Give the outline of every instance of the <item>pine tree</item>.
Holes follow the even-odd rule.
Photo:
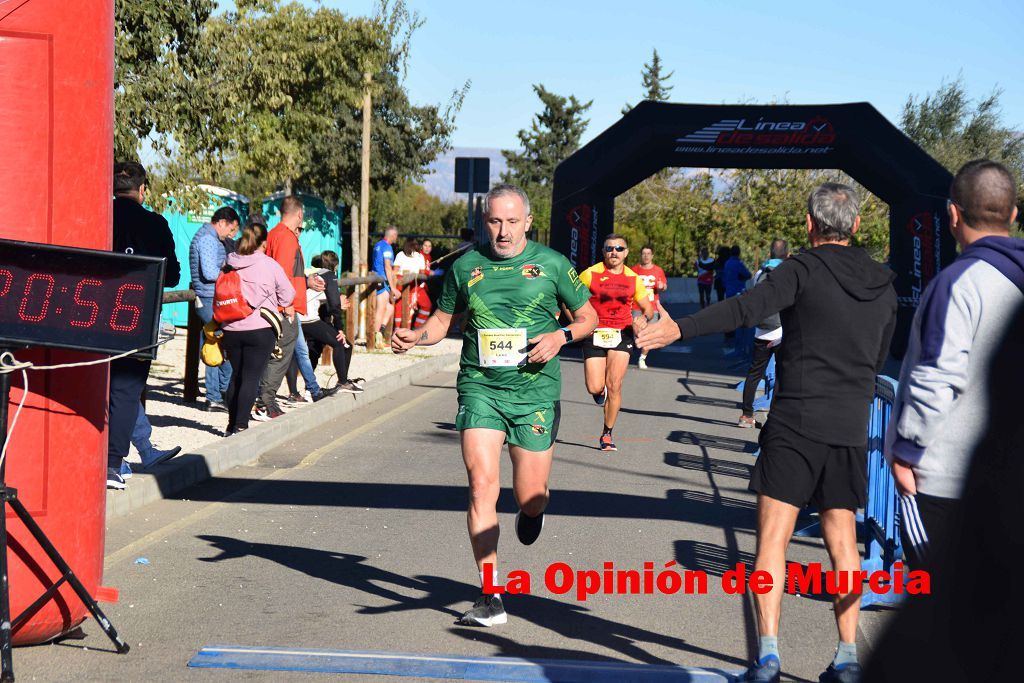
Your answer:
[[[546,232],[550,219],[552,183],[557,165],[577,150],[582,136],[589,122],[583,115],[590,108],[592,101],[582,103],[574,96],[564,97],[548,91],[542,84],[532,86],[543,104],[543,110],[535,116],[530,128],[521,130],[517,133],[522,150],[501,150],[508,164],[508,170],[502,177],[503,182],[512,182],[522,187],[530,197],[534,223],[539,231]]]
[[[652,101],[657,101],[662,102],[667,101],[673,86],[669,86],[664,83],[674,75],[674,71],[667,74],[662,75],[662,61],[656,49],[654,48],[651,63],[644,65],[644,70],[642,74],[642,80],[646,93],[645,99]]]
[[[593,102],[582,103],[573,96],[563,97],[549,91],[542,85],[533,85],[534,89],[544,106],[543,110],[536,115],[529,130],[519,130],[518,137],[523,151],[509,150],[502,151],[509,168],[503,179],[525,186],[538,186],[549,187],[552,183],[555,169],[559,163],[578,149],[581,137],[589,121],[581,117]]]
[[[663,102],[668,100],[670,93],[674,86],[665,85],[667,81],[674,75],[674,71],[667,74],[662,74],[662,61],[656,49],[653,49],[651,63],[645,63],[642,73],[642,84],[645,91],[645,100]],[[621,113],[626,114],[632,109],[632,105],[626,104]]]

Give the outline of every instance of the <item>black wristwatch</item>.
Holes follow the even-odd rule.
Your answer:
[[[567,344],[573,342],[573,336],[571,330],[567,327],[562,327],[561,330],[563,331],[565,338],[565,343]]]

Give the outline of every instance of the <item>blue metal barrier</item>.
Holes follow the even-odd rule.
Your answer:
[[[892,572],[894,562],[903,557],[899,531],[900,527],[899,495],[888,465],[883,457],[883,447],[898,384],[896,380],[885,376],[878,376],[869,419],[867,464],[868,488],[864,519],[866,538],[862,569],[869,572],[880,571]],[[900,598],[892,593],[878,594],[868,591],[862,595],[861,606],[880,605],[896,605]]]

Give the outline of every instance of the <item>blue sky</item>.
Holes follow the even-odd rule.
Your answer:
[[[986,0],[971,3],[940,1],[846,2],[693,1],[521,0],[515,3],[455,0],[407,0],[428,22],[415,34],[407,85],[415,103],[444,102],[452,91],[470,78],[472,85],[458,118],[455,146],[516,147],[516,131],[527,127],[540,105],[530,86],[538,82],[557,93],[593,101],[585,142],[618,120],[623,105],[641,98],[640,71],[656,47],[668,70],[673,70],[671,101],[705,103],[748,101],[806,103],[869,101],[895,123],[909,94],[922,95],[962,73],[972,98],[983,97],[1000,86],[1004,122],[1024,131],[1024,1]],[[372,13],[374,0],[324,0],[324,4],[358,16]]]

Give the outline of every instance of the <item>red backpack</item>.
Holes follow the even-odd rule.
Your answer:
[[[254,311],[253,307],[247,302],[242,292],[241,279],[236,269],[225,264],[223,271],[216,280],[213,302],[213,319],[219,323],[225,324],[241,320],[250,316]]]

